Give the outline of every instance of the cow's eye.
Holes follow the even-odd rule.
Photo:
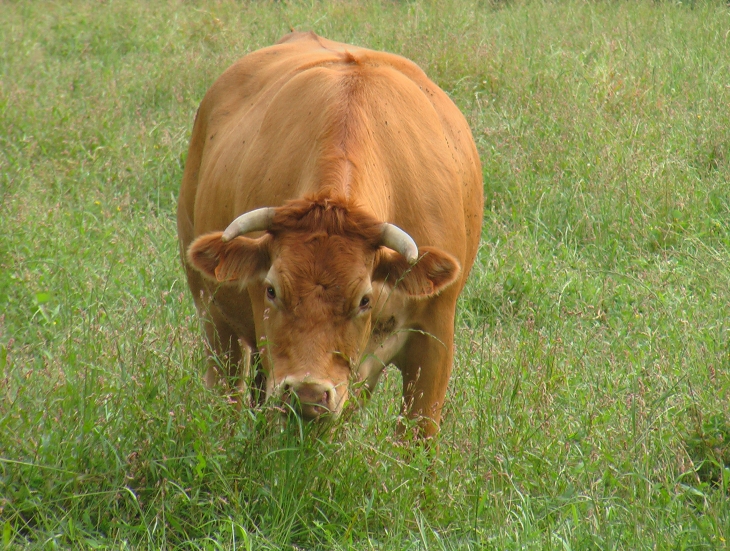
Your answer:
[[[276,299],[276,292],[273,286],[267,286],[266,291],[266,295],[268,299],[272,300],[272,301]]]
[[[370,308],[370,298],[367,296],[363,296],[359,304],[359,308],[362,310],[366,310],[366,309]]]

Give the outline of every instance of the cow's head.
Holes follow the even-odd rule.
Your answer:
[[[313,419],[324,413],[339,414],[348,396],[349,383],[371,336],[372,325],[385,297],[395,293],[403,297],[426,298],[438,293],[457,279],[460,269],[458,262],[450,255],[433,247],[418,248],[412,238],[396,226],[378,221],[366,212],[343,201],[303,199],[292,201],[281,207],[260,209],[244,214],[232,222],[225,232],[215,232],[199,237],[189,247],[188,258],[192,265],[206,277],[224,285],[237,285],[247,290],[252,303],[258,348],[267,380],[267,396],[277,395],[288,401],[304,418]],[[265,231],[258,238],[249,238],[242,235]]]

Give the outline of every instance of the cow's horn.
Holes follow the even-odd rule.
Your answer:
[[[382,223],[381,244],[398,252],[405,257],[407,261],[411,264],[415,263],[418,258],[418,248],[415,242],[410,235],[400,228],[390,223]]]
[[[273,219],[275,212],[275,208],[271,207],[265,207],[244,213],[235,219],[225,230],[221,238],[223,242],[229,241],[240,235],[256,231],[264,231],[269,228]]]

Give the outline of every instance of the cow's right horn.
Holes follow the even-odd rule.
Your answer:
[[[271,207],[265,207],[250,211],[245,213],[236,218],[225,230],[221,238],[223,242],[229,241],[240,235],[256,231],[264,231],[269,228],[273,219],[275,212],[275,208]]]
[[[415,242],[410,235],[400,228],[390,223],[383,223],[381,233],[381,244],[398,252],[405,257],[410,264],[414,264],[418,258],[418,248]]]

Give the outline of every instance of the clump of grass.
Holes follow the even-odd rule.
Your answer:
[[[709,482],[727,488],[730,483],[730,420],[722,414],[714,414],[698,419],[698,425],[686,438],[687,451],[695,467],[696,472],[702,482]]]

